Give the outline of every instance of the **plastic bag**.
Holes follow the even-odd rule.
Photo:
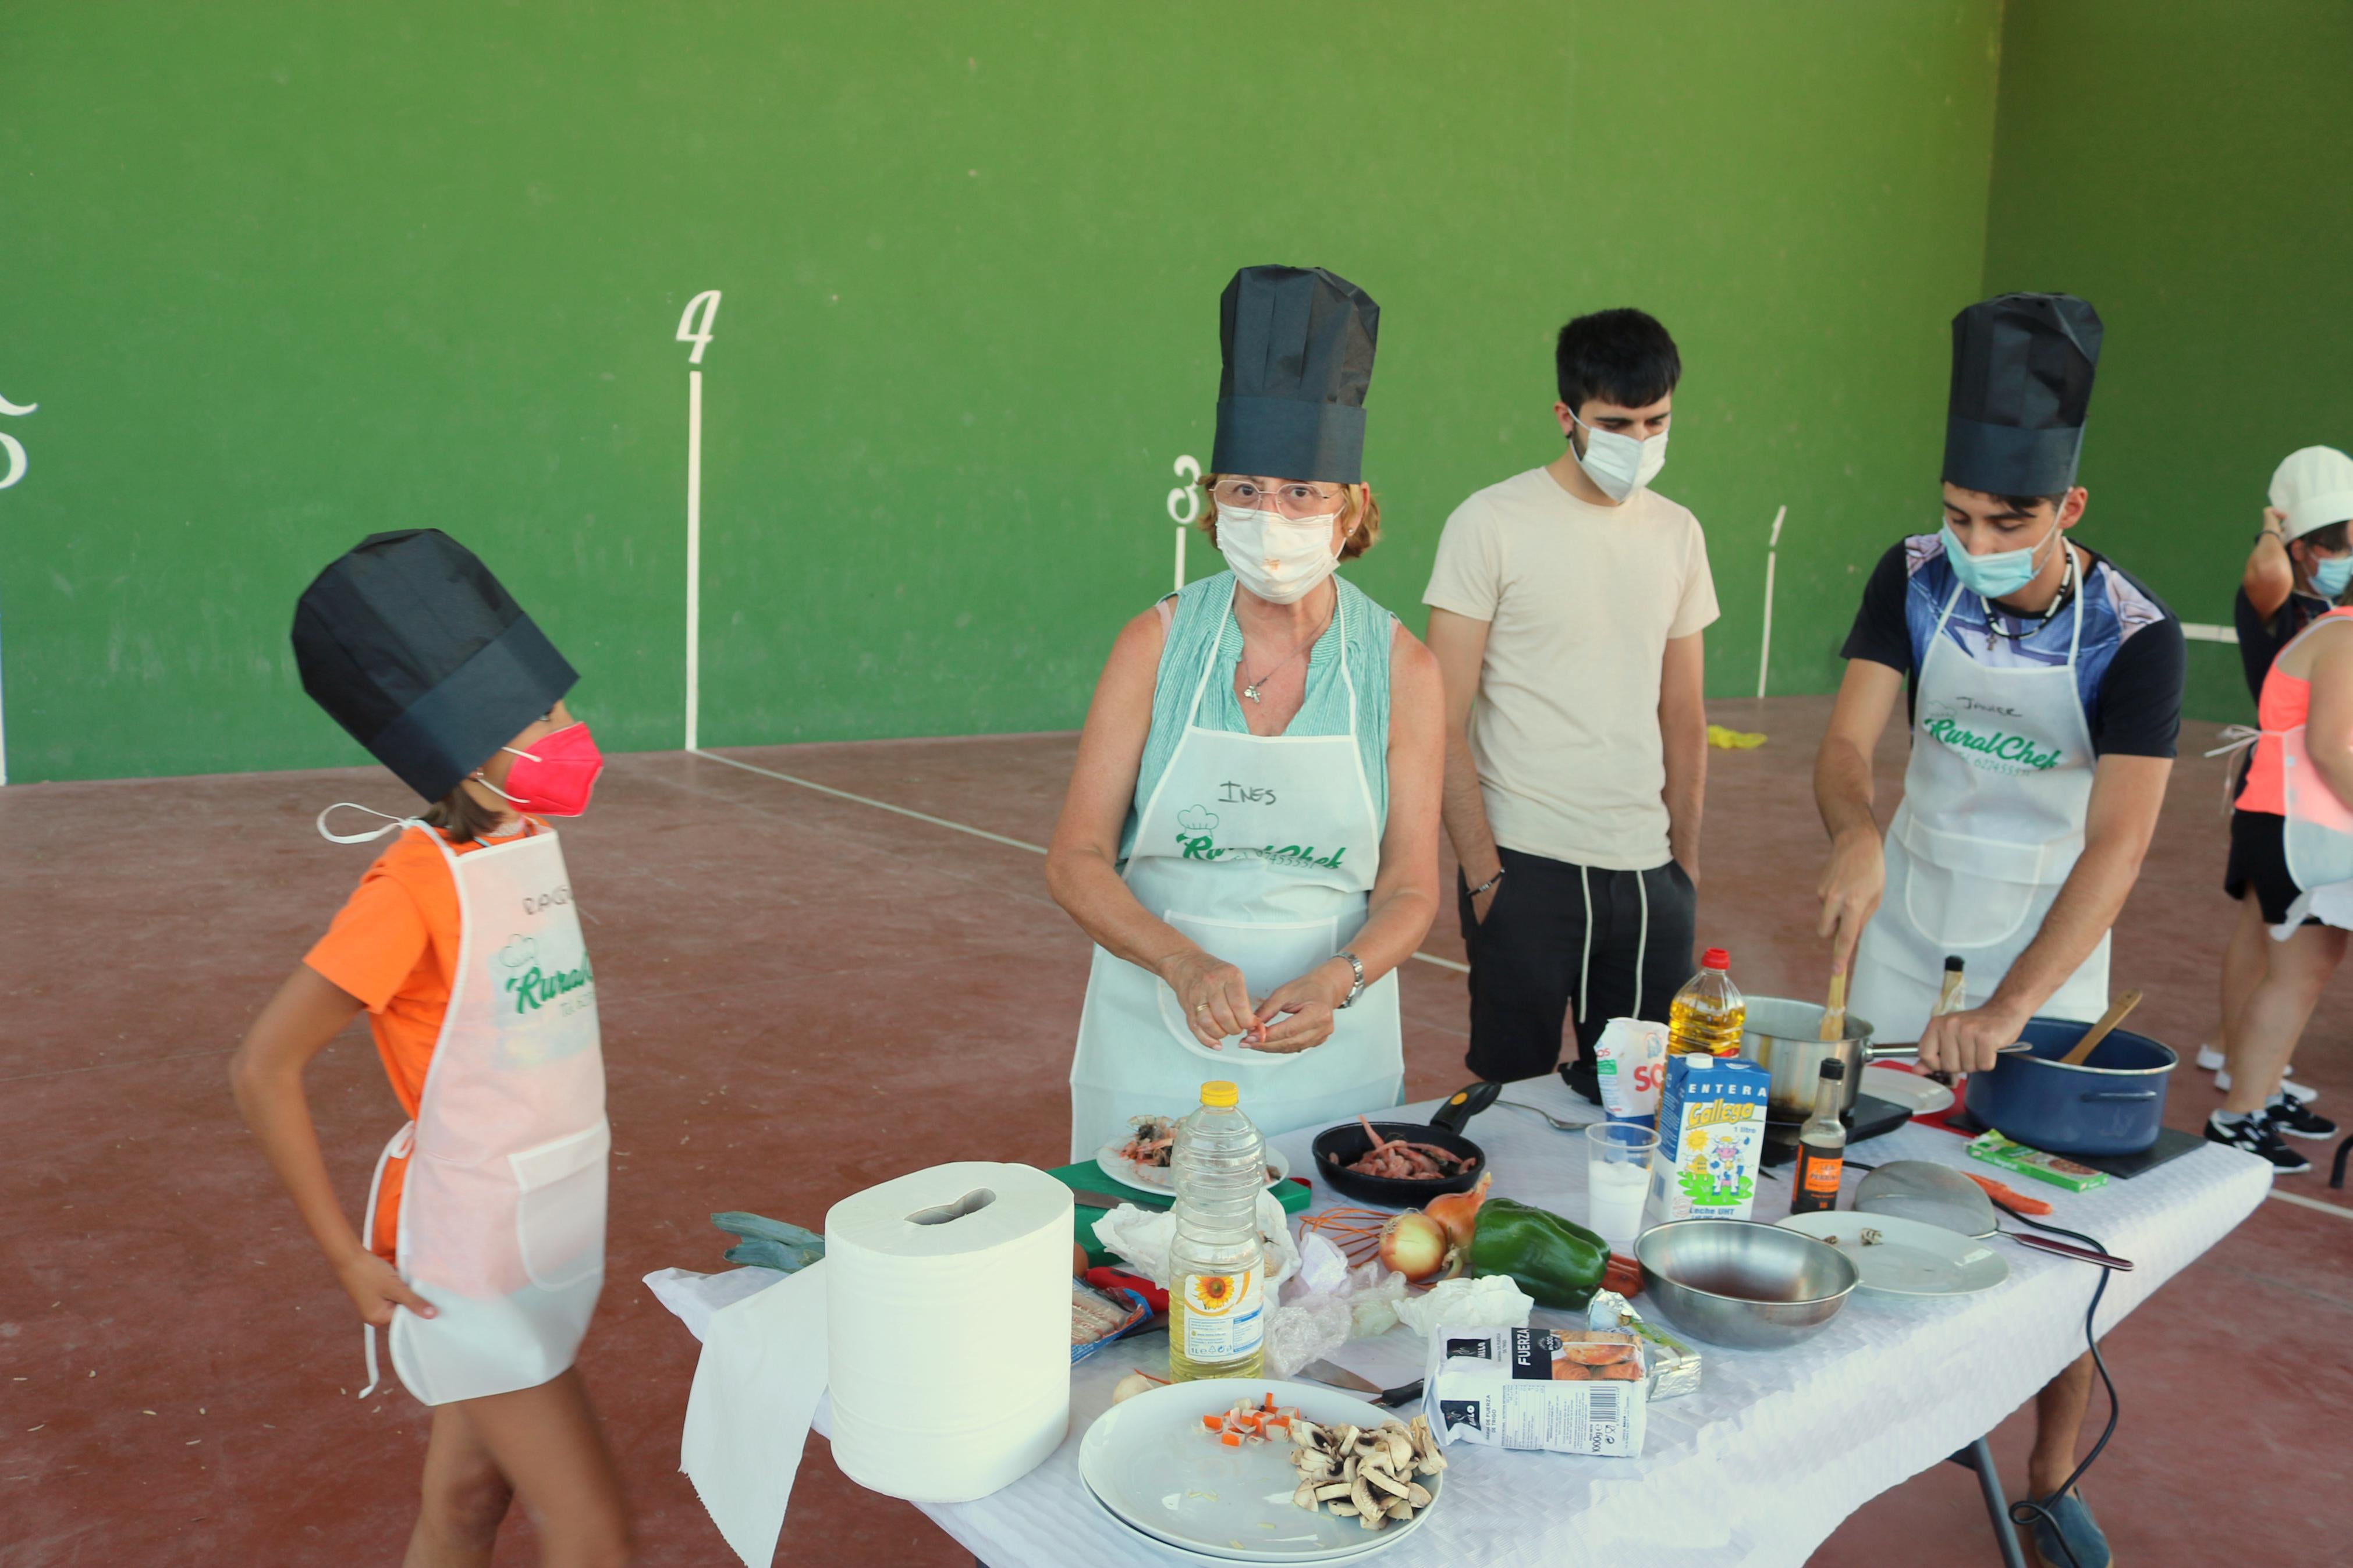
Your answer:
[[[1095,1239],[1155,1285],[1169,1286],[1168,1257],[1175,1233],[1174,1213],[1124,1204],[1098,1216],[1094,1224]],[[1300,1256],[1288,1229],[1288,1217],[1271,1193],[1261,1191],[1257,1199],[1256,1215],[1265,1256],[1264,1288],[1271,1290],[1290,1278],[1299,1266]]]
[[[1264,1338],[1264,1354],[1268,1373],[1278,1379],[1290,1379],[1300,1368],[1339,1349],[1351,1336],[1351,1311],[1348,1302],[1333,1293],[1313,1293],[1278,1305],[1269,1321]]]
[[[1534,1301],[1508,1275],[1440,1279],[1424,1295],[1398,1305],[1395,1316],[1418,1335],[1426,1338],[1440,1324],[1451,1329],[1515,1328],[1527,1326]]]

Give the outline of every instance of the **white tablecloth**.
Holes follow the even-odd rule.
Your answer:
[[[1791,1349],[1751,1352],[1697,1343],[1704,1362],[1700,1391],[1651,1406],[1645,1451],[1634,1460],[1453,1447],[1443,1501],[1412,1544],[1415,1567],[1799,1564],[1857,1507],[1989,1432],[2084,1350],[2083,1321],[2098,1269],[1998,1240],[2012,1272],[1999,1289],[1947,1301],[1856,1295],[1824,1331]],[[1075,1473],[1079,1440],[1131,1366],[1166,1372],[1164,1335],[1117,1343],[1073,1369],[1071,1431],[1040,1468],[988,1498],[923,1510],[991,1568],[1092,1567],[1140,1560],[1202,1561],[1160,1551],[1092,1502]],[[2138,1268],[2112,1277],[2100,1313],[2103,1332],[2250,1214],[2269,1190],[2271,1167],[2254,1157],[2211,1143],[2143,1175],[2080,1195],[2018,1176],[2010,1184],[2054,1205],[2049,1222],[2090,1234]],[[1491,1155],[1498,1193],[1584,1221],[1586,1139],[1500,1104],[1467,1129]],[[1862,1163],[1925,1158],[2000,1177],[2005,1173],[1968,1160],[1957,1135],[1910,1124],[1850,1151]],[[1335,1359],[1387,1386],[1420,1375],[1426,1342],[1401,1328],[1378,1340],[1351,1342]],[[1552,1078],[1510,1085],[1504,1096],[1583,1121],[1597,1111]],[[1753,1218],[1775,1220],[1788,1213],[1787,1180],[1763,1180]],[[1309,1131],[1272,1139],[1301,1173],[1312,1173]],[[1399,1120],[1426,1119],[1435,1100],[1390,1113]],[[1319,1183],[1317,1210],[1336,1202]]]

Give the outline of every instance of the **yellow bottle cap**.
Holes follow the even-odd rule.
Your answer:
[[[1238,1088],[1233,1082],[1220,1080],[1203,1083],[1201,1087],[1200,1097],[1202,1105],[1214,1108],[1229,1108],[1238,1104]]]

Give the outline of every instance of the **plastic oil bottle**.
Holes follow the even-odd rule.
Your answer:
[[[1256,1216],[1257,1198],[1265,1182],[1262,1136],[1238,1107],[1238,1087],[1229,1081],[1212,1081],[1201,1086],[1201,1103],[1176,1128],[1171,1156],[1175,1228],[1170,1258],[1169,1373],[1172,1382],[1221,1376],[1257,1377],[1262,1370],[1265,1319],[1263,1253]]]
[[[1745,1026],[1746,1005],[1744,997],[1728,977],[1728,951],[1712,947],[1704,953],[1702,969],[1675,994],[1670,1008],[1668,1054],[1704,1054],[1721,1057],[1737,1056]]]

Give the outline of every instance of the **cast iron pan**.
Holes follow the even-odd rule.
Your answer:
[[[1369,1152],[1372,1145],[1361,1124],[1354,1120],[1323,1130],[1311,1146],[1318,1173],[1338,1193],[1363,1202],[1391,1207],[1416,1207],[1435,1195],[1468,1191],[1488,1168],[1488,1159],[1480,1146],[1461,1133],[1461,1124],[1493,1102],[1503,1089],[1499,1082],[1481,1081],[1456,1092],[1440,1109],[1430,1125],[1374,1121],[1372,1124],[1383,1139],[1400,1139],[1436,1145],[1476,1161],[1470,1170],[1440,1180],[1413,1180],[1364,1175],[1344,1168]]]

